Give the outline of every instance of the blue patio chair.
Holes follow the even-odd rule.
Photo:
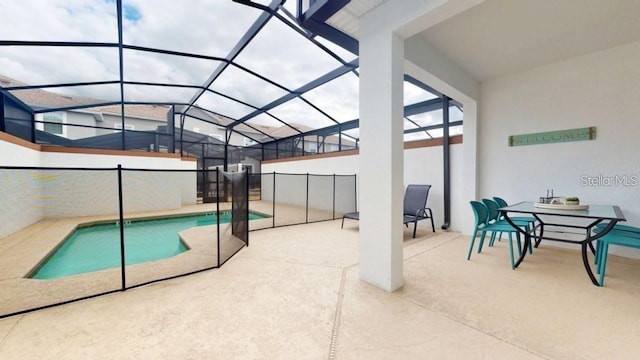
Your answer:
[[[640,234],[640,228],[628,225],[616,224],[612,230],[607,234],[616,234],[622,236],[628,235],[633,237],[636,234]],[[604,242],[599,239],[596,242],[596,254],[594,262],[596,264],[600,264],[600,258],[599,254],[601,253],[600,249]],[[604,229],[608,224],[606,223],[600,223],[594,227],[594,232],[598,233]],[[599,273],[599,267],[598,270]]]
[[[528,222],[532,228],[535,226],[536,218],[532,216],[517,216],[513,217],[513,216],[509,218],[514,221],[523,222]],[[493,197],[493,200],[497,203],[499,208],[506,207],[508,206],[508,203],[503,198],[497,197]],[[502,220],[503,216],[501,216]]]
[[[640,249],[640,228],[626,225],[620,225],[616,224],[612,230],[597,240],[596,249],[596,257],[597,271],[599,274],[599,286],[604,286],[604,281],[607,262],[609,245],[616,245]],[[598,224],[593,231],[597,232],[601,231],[608,224]]]
[[[494,200],[488,199],[482,199],[483,204],[488,207],[489,215],[489,223],[502,223],[510,225],[502,216],[498,209],[499,205]],[[531,229],[530,225],[528,220],[516,220],[512,217],[511,219],[513,223],[522,228],[528,233],[530,233]],[[491,239],[489,246],[494,246],[494,243],[497,236]],[[529,254],[533,253],[532,252],[531,242],[529,248]],[[498,236],[502,235],[499,231]]]
[[[516,235],[518,246],[518,253],[521,254],[522,248],[521,250],[520,232],[505,221],[489,222],[489,210],[483,202],[475,201],[470,201],[470,204],[474,213],[475,221],[474,229],[472,233],[467,259],[470,260],[477,233],[480,232],[480,240],[478,246],[478,253],[482,252],[482,248],[485,238],[487,232],[491,232],[491,240],[495,239],[496,233],[507,233],[509,238],[509,248],[511,265],[512,269],[515,269],[515,264],[513,248],[513,240],[512,233]]]
[[[513,216],[509,218],[517,225],[526,228],[527,232],[532,231],[535,229],[536,218],[531,216]],[[508,203],[503,198],[497,197],[493,197],[493,201],[496,203],[498,208],[507,207]],[[530,242],[529,247],[529,254],[532,254],[533,245]],[[504,220],[504,216],[498,212],[498,220]],[[498,241],[500,241],[502,234],[498,234]],[[491,243],[490,246],[494,246]]]

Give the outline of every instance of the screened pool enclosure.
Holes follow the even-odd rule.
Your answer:
[[[357,180],[354,174],[315,174],[263,173],[260,168],[263,161],[359,149],[359,66],[357,41],[324,23],[322,19],[349,1],[113,0],[27,0],[0,2],[3,20],[0,24],[0,136],[19,147],[47,154],[58,152],[81,153],[92,167],[51,167],[10,153],[4,158],[17,161],[0,164],[0,191],[4,211],[0,223],[0,256],[5,267],[0,273],[0,318],[219,267],[249,243],[249,231],[338,219],[342,213],[357,211]],[[408,75],[404,77],[404,141],[439,139],[462,134],[462,105]],[[35,273],[61,250],[79,227],[93,234],[99,232],[95,225],[107,225],[117,236],[104,242],[115,256],[92,270],[54,279],[38,279]],[[155,232],[167,233],[163,226],[181,216],[216,216],[228,211],[232,221],[172,231],[169,256],[138,263],[130,262],[133,226],[138,221],[149,221]],[[131,166],[103,167],[92,157],[95,153],[131,158],[163,158],[178,166],[139,168]],[[155,237],[139,251],[146,255],[156,246]],[[443,140],[444,168],[448,167],[448,140]],[[448,179],[445,183],[445,224],[448,220]],[[136,150],[138,157],[107,150]],[[251,221],[250,212],[263,218]],[[75,262],[88,256],[74,256]]]
[[[221,1],[192,0],[187,2],[127,0],[28,0],[19,2],[1,2],[0,9],[5,16],[0,25],[0,103],[0,130],[38,144],[74,147],[179,153],[199,158],[199,168],[230,167],[242,163],[295,156],[356,149],[359,143],[357,41],[325,24],[320,27],[314,16],[324,15],[347,1]],[[404,90],[405,115],[404,119],[405,141],[443,137],[445,127],[449,135],[462,134],[462,110],[459,104],[410,76],[406,76]]]

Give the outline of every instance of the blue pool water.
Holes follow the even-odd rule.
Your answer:
[[[78,228],[37,270],[31,277],[37,279],[53,279],[83,273],[117,267],[121,266],[120,229],[118,223],[109,223]],[[135,221],[126,221],[124,228],[125,250],[125,263],[129,265],[172,257],[188,250],[177,234],[184,230],[198,226],[215,225],[217,218],[215,214],[204,214],[200,215]],[[228,212],[220,214],[220,223],[229,223],[232,215]],[[250,213],[249,220],[260,218],[262,216]],[[214,240],[215,234],[211,235]]]

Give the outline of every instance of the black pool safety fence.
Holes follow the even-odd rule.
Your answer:
[[[356,175],[331,175],[225,172],[215,168],[208,170],[113,168],[4,167],[0,167],[0,204],[2,211],[0,218],[0,318],[125,290],[160,281],[218,268],[249,244],[249,233],[254,230],[337,219],[342,213],[356,210]]]

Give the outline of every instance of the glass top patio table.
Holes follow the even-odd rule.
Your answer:
[[[589,205],[587,209],[583,210],[575,210],[553,209],[536,207],[534,202],[530,201],[526,201],[498,209],[503,212],[510,212],[532,214],[576,217],[580,218],[624,221],[626,220],[622,212],[618,206],[610,205]]]
[[[582,256],[585,269],[593,284],[597,286],[599,285],[591,269],[587,256],[587,247],[589,247],[594,254],[595,252],[592,242],[605,235],[613,228],[618,221],[627,221],[619,207],[614,205],[589,205],[587,209],[573,210],[536,207],[534,202],[526,201],[503,207],[498,209],[504,217],[506,221],[523,234],[525,238],[524,249],[528,248],[532,238],[536,239],[536,248],[541,240],[548,240],[572,243],[581,245]],[[545,236],[544,231],[545,225],[557,227],[576,228],[585,230],[585,234],[584,239],[574,240]],[[513,223],[509,217],[509,213],[530,214],[539,222],[532,233],[527,233],[520,227]],[[592,228],[598,224],[605,221],[608,223],[601,231],[593,235]],[[527,251],[522,251],[519,259],[515,264],[516,269],[526,256]],[[571,221],[573,219],[582,219],[588,222],[586,225],[577,225]],[[553,222],[547,221],[546,216],[553,216]]]

